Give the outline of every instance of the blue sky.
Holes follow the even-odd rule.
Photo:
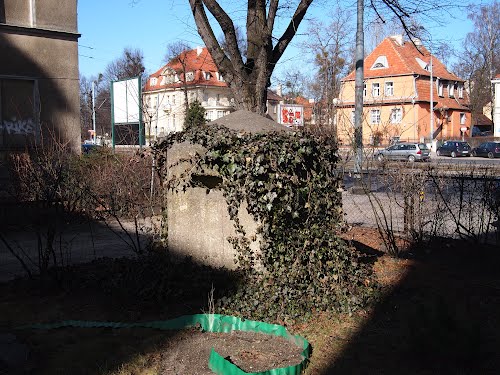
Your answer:
[[[81,36],[79,43],[79,55],[80,73],[85,76],[95,76],[104,71],[106,65],[121,55],[125,47],[140,48],[144,54],[146,68],[149,73],[156,71],[163,65],[162,61],[168,44],[180,40],[186,42],[194,47],[203,44],[197,33],[187,0],[79,0],[78,5],[78,25]],[[441,25],[434,22],[421,22],[432,33],[435,40],[446,40],[459,47],[467,32],[472,31],[472,24],[467,19],[465,10],[459,10],[450,16],[445,14],[440,17]],[[289,67],[305,66],[304,54],[297,45],[308,35],[300,35],[286,53],[277,69],[275,74],[279,75]],[[330,7],[328,0],[313,6],[308,16],[318,18],[325,17]],[[231,14],[242,19],[245,15],[242,1],[229,2],[233,8]],[[345,1],[352,11],[354,23],[355,21],[355,0]],[[307,23],[303,22],[299,30],[299,34],[306,34]]]

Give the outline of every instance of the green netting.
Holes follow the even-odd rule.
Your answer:
[[[311,347],[308,341],[303,337],[296,335],[291,335],[283,326],[256,321],[242,319],[237,317],[214,314],[196,314],[194,315],[187,315],[165,321],[159,321],[128,323],[116,322],[88,321],[68,320],[56,323],[44,324],[37,324],[21,327],[24,329],[30,328],[41,329],[54,329],[66,327],[89,328],[130,328],[134,327],[149,328],[165,330],[177,330],[185,328],[200,326],[205,331],[211,332],[228,333],[232,331],[247,331],[260,333],[283,337],[303,349],[302,354],[302,361],[298,364],[293,366],[268,370],[268,371],[256,373],[248,373],[242,370],[238,367],[225,359],[212,348],[208,365],[213,372],[220,375],[298,375],[305,368],[311,352]]]

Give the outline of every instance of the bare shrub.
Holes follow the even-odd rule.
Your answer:
[[[89,180],[90,191],[95,202],[93,217],[103,221],[110,229],[114,231],[112,224],[116,223],[122,232],[126,234],[124,241],[136,254],[142,254],[146,251],[140,239],[141,235],[148,235],[151,239],[147,247],[159,238],[161,219],[161,196],[159,180],[156,173],[152,173],[154,168],[152,156],[146,152],[138,152],[115,154],[106,149],[98,153],[94,153],[84,160],[85,168],[85,178]]]
[[[500,214],[500,181],[493,169],[489,168],[469,166],[465,168],[458,166],[454,168],[438,166],[437,167],[412,165],[411,167],[395,168],[396,164],[382,164],[378,170],[369,173],[363,180],[363,186],[372,210],[376,225],[387,252],[398,257],[401,253],[401,237],[406,241],[406,245],[416,249],[424,249],[438,238],[449,237],[456,237],[480,244],[499,242],[498,221]]]
[[[154,173],[151,156],[145,153],[113,154],[110,149],[104,148],[83,156],[72,153],[69,145],[52,136],[48,141],[43,140],[24,153],[12,154],[10,158],[10,168],[12,184],[12,195],[17,203],[30,210],[23,222],[16,225],[19,230],[30,230],[37,238],[37,251],[26,249],[10,240],[8,235],[0,232],[0,240],[16,258],[28,275],[32,275],[33,268],[43,276],[51,266],[55,266],[62,273],[71,261],[71,251],[72,241],[66,234],[74,224],[90,223],[94,220],[99,220],[122,239],[125,245],[136,254],[144,254],[147,248],[158,235],[160,204],[160,196],[158,179]],[[147,237],[153,239],[148,243],[140,239]],[[61,275],[56,273],[57,278],[60,282]]]

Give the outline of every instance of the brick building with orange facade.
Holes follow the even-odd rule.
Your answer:
[[[468,94],[464,87],[464,81],[448,71],[444,64],[427,50],[419,40],[405,41],[402,36],[392,36],[383,40],[364,60],[364,91],[363,142],[367,144],[386,144],[396,139],[403,141],[421,141],[430,142],[431,116],[431,102],[430,87],[433,91],[434,127],[434,139],[441,140],[470,135],[471,119]],[[341,92],[337,104],[338,108],[336,120],[339,139],[344,144],[352,143],[354,128],[354,113],[355,73],[354,71],[342,80]],[[432,85],[431,80],[431,61],[432,63]]]

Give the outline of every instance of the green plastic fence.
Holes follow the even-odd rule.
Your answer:
[[[221,375],[299,375],[306,366],[311,353],[311,347],[308,341],[304,338],[300,336],[290,334],[284,326],[255,321],[242,319],[237,317],[214,314],[197,314],[182,316],[172,320],[130,323],[69,320],[50,324],[37,324],[23,327],[21,328],[52,329],[67,327],[90,328],[99,328],[103,327],[112,328],[130,328],[134,327],[149,328],[164,330],[177,330],[190,327],[195,327],[199,325],[205,331],[212,332],[229,333],[232,331],[248,331],[267,334],[282,337],[292,342],[303,349],[301,362],[294,366],[272,369],[267,371],[256,373],[247,373],[232,363],[225,359],[212,348],[208,364],[209,368],[215,373]]]

